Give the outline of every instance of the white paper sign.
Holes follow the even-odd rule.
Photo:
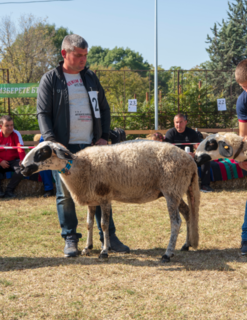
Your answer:
[[[218,111],[226,111],[227,110],[226,107],[226,100],[224,99],[217,99],[217,103]]]
[[[128,99],[128,112],[137,112],[137,99]]]
[[[98,101],[98,92],[96,91],[89,91],[88,93],[90,98],[94,113],[95,117],[96,118],[101,118],[100,113]]]

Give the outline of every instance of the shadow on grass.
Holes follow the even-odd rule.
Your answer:
[[[235,248],[221,249],[203,250],[191,251],[187,252],[175,251],[175,255],[169,263],[161,263],[161,257],[165,251],[163,248],[153,248],[155,249],[141,250],[131,250],[131,254],[109,254],[108,260],[102,260],[98,259],[99,251],[93,250],[90,256],[86,257],[82,256],[76,258],[50,257],[4,257],[0,258],[0,272],[6,271],[32,269],[73,265],[80,265],[85,266],[105,264],[111,265],[118,264],[140,267],[157,267],[165,270],[166,271],[180,271],[184,270],[195,271],[206,270],[229,271],[234,271],[234,269],[227,264],[232,262],[243,263],[247,263],[247,257],[241,255],[239,249]]]

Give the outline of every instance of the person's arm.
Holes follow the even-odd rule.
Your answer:
[[[38,91],[37,104],[37,114],[40,130],[43,137],[45,141],[52,141],[56,142],[55,133],[54,135],[52,121],[53,99],[53,89],[51,81],[46,74],[41,78],[41,79]]]
[[[99,81],[99,80],[95,74],[98,90],[98,101],[100,110],[101,118],[102,131],[102,135],[100,140],[95,143],[98,144],[102,144],[103,141],[101,140],[105,140],[107,145],[108,137],[109,139],[110,123],[111,119],[110,114],[110,108],[106,98],[104,90]]]
[[[247,138],[247,120],[246,122],[240,121],[239,122],[239,136],[243,137],[245,141]]]

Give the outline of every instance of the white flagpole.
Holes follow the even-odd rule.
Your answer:
[[[155,46],[154,55],[155,59],[154,64],[155,71],[154,76],[154,94],[155,112],[155,130],[158,130],[158,28],[157,23],[158,25],[157,10],[158,12],[157,8],[158,4],[157,5],[157,0],[155,0]]]

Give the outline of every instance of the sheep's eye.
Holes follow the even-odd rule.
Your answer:
[[[229,147],[228,146],[224,146],[225,149],[229,149]]]

